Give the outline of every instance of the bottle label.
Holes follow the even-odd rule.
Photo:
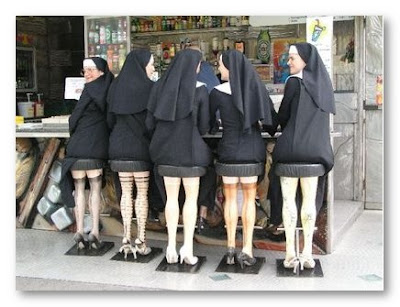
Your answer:
[[[262,40],[261,39],[258,43],[258,57],[262,62],[267,63],[269,62],[270,58],[270,50],[271,46],[270,41]]]

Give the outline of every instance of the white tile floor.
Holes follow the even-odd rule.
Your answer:
[[[81,290],[125,290],[218,291],[313,291],[380,291],[384,289],[384,269],[383,246],[382,211],[364,211],[345,236],[332,254],[319,256],[324,274],[323,278],[276,277],[276,258],[284,258],[284,252],[269,251],[256,249],[254,253],[256,257],[266,257],[266,262],[257,275],[219,273],[215,271],[225,251],[225,247],[195,244],[195,254],[207,257],[207,261],[196,274],[159,272],[155,270],[165,255],[163,253],[147,264],[123,262],[110,260],[119,250],[120,237],[104,237],[103,240],[113,241],[116,246],[102,257],[67,256],[63,254],[73,245],[72,233],[25,229],[16,229],[16,289],[24,291]],[[166,242],[151,240],[148,245],[165,249]],[[218,280],[223,277],[227,279]]]

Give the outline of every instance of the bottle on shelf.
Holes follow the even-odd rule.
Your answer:
[[[257,41],[257,57],[262,63],[267,64],[270,62],[271,54],[271,39],[268,28],[267,30],[261,30],[258,36]]]
[[[119,48],[119,70],[121,70],[125,60],[126,56],[126,49],[124,45],[122,43]]]

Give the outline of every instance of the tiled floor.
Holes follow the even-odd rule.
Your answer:
[[[265,257],[265,261],[258,274],[221,273],[215,271],[225,251],[225,247],[195,244],[195,255],[206,256],[206,261],[197,273],[176,273],[155,271],[157,267],[163,259],[164,253],[160,254],[148,263],[136,263],[110,260],[118,252],[120,237],[104,237],[103,240],[114,242],[115,246],[102,257],[74,256],[64,255],[73,244],[72,233],[25,229],[16,229],[16,289],[24,291],[34,290],[51,291],[124,291],[161,291],[165,290],[176,291],[341,291],[380,291],[384,289],[384,272],[382,211],[364,211],[345,235],[333,253],[316,257],[320,260],[324,276],[303,278],[293,277],[276,277],[276,259],[285,257],[283,252],[255,249],[254,254],[258,257]],[[148,245],[165,249],[167,242],[151,240]]]

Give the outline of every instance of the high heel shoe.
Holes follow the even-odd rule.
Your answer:
[[[191,255],[189,251],[184,247],[186,246],[182,246],[179,253],[180,255],[180,262],[182,265],[183,261],[187,264],[191,265],[195,265],[198,261],[198,257]]]
[[[123,238],[122,243],[123,244],[119,250],[120,253],[124,252],[124,257],[126,261],[127,258],[129,253],[132,253],[134,257],[134,259],[137,259],[136,250],[136,248],[132,246],[130,242],[127,238]]]
[[[299,258],[300,265],[300,269],[303,270],[304,268],[308,269],[312,269],[314,268],[316,264],[312,256],[308,256],[300,255],[300,260]]]
[[[251,257],[245,253],[244,252],[240,252],[237,257],[237,260],[243,270],[245,264],[247,266],[251,266],[255,264],[256,264],[256,259],[255,257]]]
[[[196,227],[197,225],[197,227],[196,231],[199,235],[203,229],[204,231],[205,226],[205,222],[206,223],[204,218],[200,216],[199,216],[197,220]]]
[[[77,234],[76,232],[73,238],[77,245],[77,249],[85,249],[87,247],[87,243],[84,239],[84,238],[82,234],[77,232]]]
[[[172,264],[177,263],[178,261],[178,255],[175,249],[169,246],[167,246],[166,253],[166,257],[167,263]]]
[[[293,267],[293,273],[296,273],[298,267],[300,262],[298,258],[296,257],[294,257],[289,260],[286,260],[286,258],[283,262],[283,266],[287,269],[292,269]]]
[[[151,248],[146,246],[146,243],[142,241],[138,238],[136,238],[135,242],[136,248],[136,250],[139,254],[143,255],[147,255],[151,253]]]
[[[235,263],[235,256],[236,258],[235,248],[233,247],[228,247],[228,252],[226,254],[226,264],[230,265],[234,265]]]
[[[96,236],[91,233],[90,233],[88,237],[89,245],[90,248],[99,249],[101,249],[103,246],[104,245],[103,242],[99,241],[99,240]]]

